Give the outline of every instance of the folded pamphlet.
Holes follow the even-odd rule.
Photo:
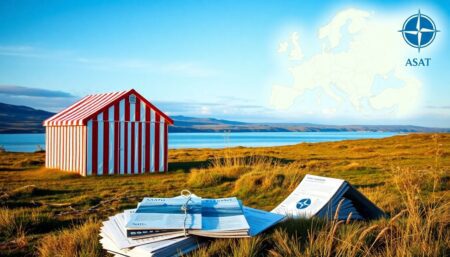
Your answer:
[[[376,219],[385,215],[384,212],[352,186],[351,184],[344,180],[332,178],[311,175],[307,174],[305,177],[294,191],[280,204],[271,212],[294,217],[302,217],[309,218],[314,216],[328,218],[334,217],[339,205],[338,219],[347,219],[351,213],[350,219],[355,220]]]

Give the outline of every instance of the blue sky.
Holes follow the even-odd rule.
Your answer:
[[[335,124],[407,124],[450,127],[450,75],[447,70],[450,66],[450,39],[448,35],[450,8],[448,1],[376,1],[361,3],[350,1],[220,1],[9,1],[0,1],[0,102],[26,105],[48,110],[57,111],[79,98],[89,93],[116,91],[134,88],[171,115],[203,116],[248,121],[289,122],[309,122]],[[293,74],[292,68],[310,62],[324,50],[317,31],[347,9],[355,9],[368,12],[372,21],[389,19],[393,21],[392,31],[399,31],[404,20],[419,10],[433,18],[439,30],[434,43],[420,52],[406,44],[398,32],[398,39],[405,51],[404,56],[394,59],[401,63],[410,57],[432,57],[431,67],[414,67],[407,70],[408,76],[389,78],[395,72],[388,71],[380,82],[376,71],[369,88],[400,87],[412,78],[420,82],[420,99],[412,109],[405,102],[377,103],[379,109],[372,111],[374,103],[367,94],[357,95],[362,107],[348,99],[348,95],[358,87],[343,89],[338,87],[334,89],[341,97],[337,100],[324,93],[322,87],[312,87],[297,94],[290,105],[273,100],[278,85],[299,90],[295,76],[303,77],[305,70],[300,68]],[[299,35],[303,59],[294,60],[283,54],[279,46],[293,44],[292,36],[295,31]],[[343,32],[341,39],[343,45],[352,36]],[[411,91],[412,86],[396,93],[401,99],[403,93]],[[329,51],[333,51],[346,50],[344,46]],[[397,111],[402,107],[409,112]],[[316,77],[319,71],[310,76]]]

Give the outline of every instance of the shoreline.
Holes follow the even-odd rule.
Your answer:
[[[219,149],[241,147],[271,147],[293,145],[304,143],[310,143],[333,142],[345,140],[353,140],[375,138],[384,138],[399,135],[404,135],[409,133],[383,132],[249,132],[235,133],[171,133],[169,137],[169,149]],[[33,152],[39,149],[45,149],[45,134],[14,134],[17,136],[10,136],[13,134],[0,134],[0,144],[6,151],[13,152]]]

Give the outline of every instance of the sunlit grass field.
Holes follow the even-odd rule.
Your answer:
[[[235,196],[243,200],[245,205],[270,211],[293,190],[307,173],[345,179],[355,186],[389,215],[386,219],[367,222],[357,222],[315,219],[309,220],[288,220],[259,236],[248,239],[215,240],[192,252],[193,256],[450,256],[450,250],[450,178],[450,134],[410,134],[381,139],[342,141],[329,143],[306,143],[290,146],[261,148],[199,149],[169,150],[169,173],[97,177],[81,177],[76,174],[43,168],[45,153],[0,153],[0,256],[107,256],[98,243],[98,234],[101,221],[123,209],[132,208],[145,196],[162,197],[172,197],[178,195],[183,188],[203,197],[220,197]]]

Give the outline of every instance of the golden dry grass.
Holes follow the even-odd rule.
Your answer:
[[[0,153],[0,256],[103,256],[97,237],[100,221],[113,214],[127,208],[132,208],[143,196],[173,196],[186,188],[203,197],[239,196],[248,206],[270,210],[285,198],[298,184],[306,173],[336,177],[346,179],[389,214],[391,218],[368,222],[341,222],[334,220],[312,219],[287,220],[261,236],[242,240],[215,240],[190,255],[195,256],[446,256],[450,250],[449,220],[450,134],[414,134],[383,139],[361,140],[262,148],[200,149],[169,150],[169,173],[126,176],[92,177],[84,178],[75,174],[42,168],[43,153],[25,154]]]
[[[62,256],[81,256],[85,257],[102,255],[102,249],[98,242],[99,238],[98,233],[99,233],[100,223],[89,220],[82,225],[76,226],[70,229],[67,229],[54,234],[46,235],[41,241],[40,245],[38,246],[39,256],[47,257]]]

